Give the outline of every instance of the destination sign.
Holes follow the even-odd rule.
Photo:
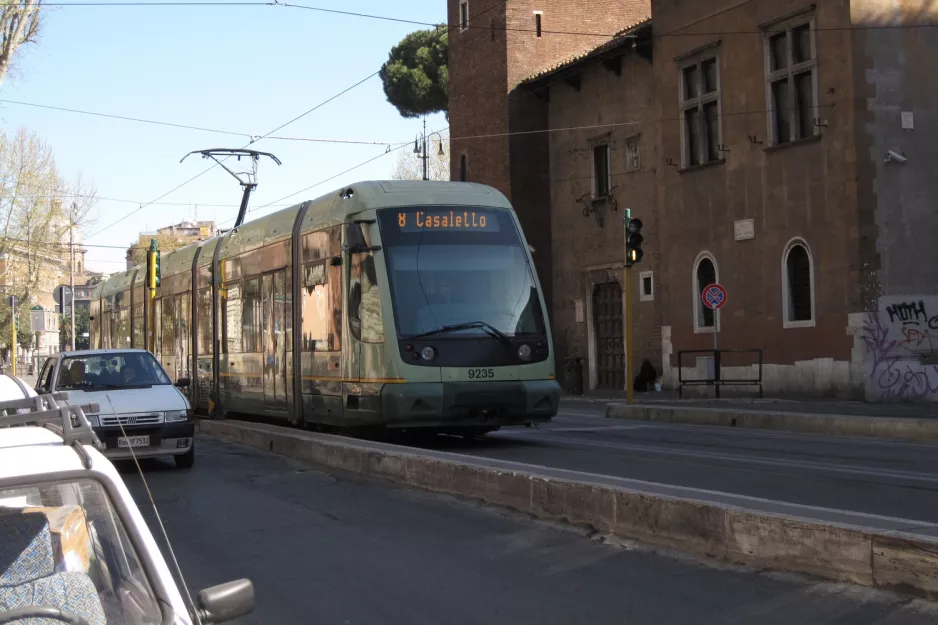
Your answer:
[[[458,210],[454,209],[447,211],[398,211],[397,216],[397,222],[401,232],[415,232],[428,230],[437,231],[474,231],[499,232],[499,221],[497,215],[492,213],[466,209]]]

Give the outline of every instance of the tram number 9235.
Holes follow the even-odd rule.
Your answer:
[[[494,369],[488,368],[479,368],[475,369],[468,369],[468,377],[471,379],[490,379],[495,377]]]

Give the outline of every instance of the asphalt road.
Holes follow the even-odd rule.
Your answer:
[[[584,402],[566,403],[554,421],[536,428],[510,428],[491,434],[483,440],[467,442],[454,438],[442,438],[428,445],[435,448],[467,454],[725,492],[780,501],[938,523],[938,444],[916,443],[870,438],[827,436],[736,428],[633,422],[603,418],[604,405]]]
[[[344,475],[330,475],[306,465],[231,444],[200,438],[196,468],[178,472],[170,462],[150,461],[144,465],[146,479],[192,591],[245,575],[255,582],[258,608],[238,623],[273,625],[546,625],[771,624],[916,625],[936,622],[938,606],[867,589],[813,581],[795,576],[770,575],[728,567],[714,567],[594,540],[584,535],[465,502]],[[123,464],[124,476],[154,531],[158,531],[140,477]]]

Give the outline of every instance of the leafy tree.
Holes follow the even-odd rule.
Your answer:
[[[387,100],[396,107],[404,118],[413,118],[437,112],[445,112],[448,118],[448,37],[446,28],[415,31],[408,35],[391,50],[388,61],[383,65],[379,73]]]
[[[75,328],[76,338],[76,349],[83,349],[88,347],[88,340],[82,336],[90,331],[90,315],[88,309],[83,306],[76,306]],[[60,329],[60,349],[64,350],[66,345],[71,345],[71,320],[70,315],[64,315],[62,319],[62,325]]]
[[[17,295],[18,302],[16,312],[16,339],[19,347],[27,348],[31,348],[34,343],[35,336],[31,329],[30,313],[27,307],[23,305],[23,293],[19,292]],[[9,348],[11,341],[11,311],[7,299],[8,295],[4,294],[0,303],[0,343]]]
[[[41,24],[40,14],[41,0],[4,0],[0,6],[0,81],[1,83],[12,66],[18,50],[22,45],[36,42],[39,33]]]
[[[69,183],[59,174],[51,149],[36,133],[21,129],[11,134],[0,129],[0,259],[5,259],[4,268],[6,285],[15,285],[22,302],[29,303],[34,292],[41,287],[50,290],[49,282],[55,280],[55,271],[67,271],[69,264],[69,230],[72,229],[76,245],[80,245],[80,231],[91,223],[90,212],[96,200],[94,190],[79,178],[75,183]],[[71,196],[75,201],[62,201]]]

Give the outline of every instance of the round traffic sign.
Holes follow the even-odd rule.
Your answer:
[[[70,287],[66,285],[59,285],[53,291],[53,298],[56,304],[68,306],[67,305],[71,304],[72,296],[72,291]]]
[[[702,291],[701,296],[703,303],[712,310],[716,310],[721,308],[725,305],[727,298],[727,293],[725,288],[719,284],[715,283],[707,286]]]

